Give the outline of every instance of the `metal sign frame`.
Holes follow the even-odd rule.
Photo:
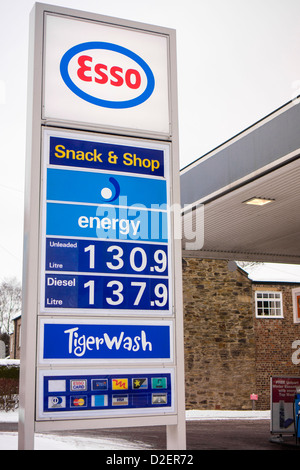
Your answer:
[[[90,359],[73,363],[65,360],[64,355],[50,366],[43,357],[43,328],[52,312],[41,310],[43,286],[41,273],[45,271],[44,258],[43,220],[44,214],[42,191],[44,191],[43,134],[51,131],[83,134],[103,137],[108,134],[111,140],[138,142],[146,145],[168,146],[170,154],[170,201],[173,207],[180,207],[176,62],[176,43],[174,30],[37,3],[34,7],[30,19],[30,42],[28,103],[24,232],[22,335],[20,382],[19,439],[19,449],[34,449],[34,433],[54,430],[136,426],[167,425],[167,449],[185,449],[185,392],[181,260],[181,238],[172,239],[169,247],[172,270],[170,296],[172,309],[167,317],[161,312],[152,316],[133,315],[132,311],[115,312],[111,315],[86,309],[85,317],[54,312],[52,324],[57,326],[64,320],[84,326],[87,330],[93,323],[116,328],[124,323],[124,329],[132,325],[145,326],[145,331],[156,325],[168,327],[170,335],[170,349],[165,358],[140,358],[142,367],[133,366],[133,359],[112,359],[108,367],[100,360],[101,376]],[[123,126],[115,127],[111,124],[84,122],[45,117],[43,109],[44,87],[45,19],[47,15],[68,19],[92,22],[128,32],[167,38],[168,48],[168,103],[170,122],[169,133]],[[114,405],[128,405],[128,395],[137,396],[136,392],[124,374],[131,379],[141,374],[141,369],[145,375],[144,379],[149,386],[150,407],[148,411],[132,401],[131,411],[115,412]],[[110,384],[105,395],[95,396],[91,393],[93,380],[101,387],[107,379]],[[53,420],[62,402],[68,402],[70,413]],[[173,234],[178,223],[175,219],[175,210],[169,210],[169,225]],[[93,406],[99,408],[110,399],[110,408],[100,415],[94,412]],[[51,410],[50,415],[41,410],[41,400],[47,400]],[[164,384],[164,393],[157,393],[158,379]],[[80,416],[78,407],[89,407],[89,411]],[[61,377],[57,384],[57,392],[51,376]],[[121,395],[118,388],[122,391],[127,388],[128,392]],[[114,381],[119,382],[115,394]],[[89,394],[84,391],[89,382]],[[103,340],[99,336],[98,345]],[[78,397],[73,395],[78,390]],[[73,413],[72,406],[77,407]],[[163,406],[159,410],[156,405]]]

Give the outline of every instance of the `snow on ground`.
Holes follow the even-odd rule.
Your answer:
[[[266,411],[258,411],[246,410],[242,411],[226,410],[186,410],[186,419],[189,420],[212,419],[270,419],[270,410]],[[14,411],[6,412],[0,410],[0,423],[7,422],[18,422],[18,410]]]
[[[270,419],[270,410],[266,411],[244,410],[241,411],[237,410],[190,410],[186,412],[186,419],[189,420],[222,419]]]
[[[6,412],[2,410],[0,410],[0,423],[8,422],[9,423],[17,423],[18,421],[19,413],[18,415],[18,411],[19,410]]]
[[[52,434],[35,434],[35,450],[146,450],[151,448],[142,442],[131,442],[125,439],[111,438],[97,438],[77,436],[64,436]],[[0,450],[18,450],[18,432],[0,432]],[[16,411],[5,412],[0,410],[0,422],[13,423],[18,423],[18,410]]]
[[[125,439],[111,438],[97,438],[77,436],[64,436],[52,434],[35,434],[35,449],[38,450],[146,450],[151,448],[142,442],[130,442]],[[187,420],[232,419],[270,419],[270,411],[228,411],[218,410],[214,411],[209,410],[205,411],[192,410],[186,412],[186,416]],[[0,450],[18,450],[18,432],[0,432]],[[18,423],[18,411],[14,411],[8,412],[0,411],[0,422],[11,422]]]

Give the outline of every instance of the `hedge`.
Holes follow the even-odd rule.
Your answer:
[[[14,364],[6,364],[4,365],[0,365],[0,410],[4,410],[7,411],[18,408],[19,400],[19,366]]]

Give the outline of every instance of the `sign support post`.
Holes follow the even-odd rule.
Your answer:
[[[42,36],[42,24],[35,9],[31,12],[29,34],[28,89],[27,122],[27,140],[25,174],[25,197],[24,230],[23,267],[22,296],[22,336],[20,370],[19,399],[19,412],[18,443],[19,449],[29,450],[34,448],[35,395],[36,359],[36,344],[38,281],[38,259],[39,233],[39,206],[40,176],[40,140],[37,133],[39,132],[40,100],[42,84],[38,76],[34,71],[35,64],[41,60],[42,54],[42,45],[39,40]]]
[[[20,392],[19,449],[34,449],[34,433],[53,430],[166,425],[168,449],[185,449],[185,414],[181,253],[181,238],[175,237],[176,225],[175,209],[180,203],[176,83],[175,34],[173,30],[36,3],[32,13],[29,73],[26,197],[25,207],[22,332]]]

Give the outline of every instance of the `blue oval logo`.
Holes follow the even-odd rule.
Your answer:
[[[104,42],[86,42],[75,46],[68,50],[61,59],[60,67],[60,71],[63,81],[70,90],[80,98],[92,104],[103,107],[118,109],[131,108],[139,105],[146,101],[153,93],[155,85],[155,80],[152,71],[146,62],[138,55],[126,48],[115,44]],[[132,60],[140,66],[146,75],[147,83],[146,87],[142,93],[136,97],[132,99],[121,101],[115,101],[102,99],[92,95],[83,90],[76,85],[70,76],[68,68],[71,60],[74,56],[82,52],[95,49],[99,49],[116,52],[125,56]],[[139,87],[141,79],[137,70],[131,69],[127,70],[124,78],[120,76],[120,67],[112,67],[111,70],[114,80],[111,80],[111,85],[118,86],[125,81],[129,88],[136,89]],[[81,78],[85,81],[92,81],[92,77],[84,72],[92,70],[87,60],[92,58],[87,56],[83,56],[80,70],[81,74]],[[94,80],[99,83],[106,83],[108,79],[106,69],[104,64],[96,64],[95,70],[98,65],[98,79]]]

